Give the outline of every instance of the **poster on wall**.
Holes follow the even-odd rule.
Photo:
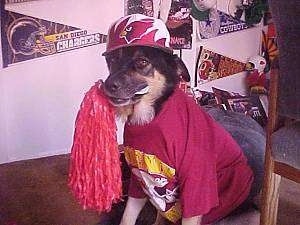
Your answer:
[[[195,78],[195,86],[214,80],[233,75],[244,71],[245,69],[245,63],[228,57],[204,48],[203,46],[200,46],[198,54],[197,59]]]
[[[136,13],[145,15],[153,17],[154,13],[153,2],[153,0],[125,0],[124,3],[125,7],[124,9],[125,15],[136,14]]]
[[[172,48],[177,50],[182,49],[191,49],[192,47],[192,34],[193,28],[191,16],[190,14],[191,10],[191,2],[188,0],[179,0],[175,1],[172,1],[171,8],[169,12],[169,15],[166,24],[170,33],[171,38],[170,41],[170,45]]]
[[[4,9],[4,6],[1,7],[1,32],[2,48],[3,68],[13,64],[46,56],[52,55],[73,50],[106,42],[106,35],[89,31],[82,29],[57,23],[21,14],[9,11]]]
[[[190,16],[191,8],[191,0],[172,0],[171,6],[166,23],[166,25],[170,33],[171,38],[170,41],[170,45],[173,49],[177,50],[182,49],[191,49],[192,45],[192,33],[193,29],[191,15]],[[137,13],[142,14],[147,16],[156,17],[160,14],[159,4],[157,4],[161,1],[155,0],[157,1],[151,0],[125,0],[124,3],[125,7],[124,9],[125,15],[128,15]]]
[[[209,12],[208,18],[204,20],[196,22],[196,26],[197,32],[199,39],[207,39],[216,37],[222,35],[247,29],[251,27],[246,24],[243,20],[237,19],[225,13],[214,8],[212,8]]]

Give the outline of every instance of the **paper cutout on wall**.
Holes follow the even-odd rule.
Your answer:
[[[195,86],[214,80],[236,74],[245,70],[245,63],[239,61],[225,56],[214,52],[203,48],[203,46],[201,46],[198,54],[196,67],[195,80]]]
[[[237,19],[236,19],[229,15],[223,12],[216,9],[211,9],[209,13],[209,18],[205,20],[201,21],[197,21],[197,31],[199,39],[207,39],[234,32],[235,32],[250,28],[244,21]]]
[[[12,64],[37,58],[86,47],[106,42],[106,35],[90,32],[86,30],[53,22],[5,10],[4,11],[4,6],[1,11],[2,18],[1,23],[1,33],[3,61],[3,67],[6,67]]]

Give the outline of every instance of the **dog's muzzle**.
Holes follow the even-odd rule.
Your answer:
[[[144,83],[141,83],[137,85],[134,85],[133,83],[126,85],[123,84],[125,83],[111,82],[107,79],[102,86],[104,92],[114,106],[122,106],[132,104],[134,104],[139,101],[142,97],[143,96],[148,93],[150,88],[149,88],[148,84]]]

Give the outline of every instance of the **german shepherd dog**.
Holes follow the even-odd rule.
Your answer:
[[[106,94],[109,98],[112,104],[117,107],[119,116],[129,121],[130,124],[142,125],[150,122],[160,110],[163,103],[172,93],[180,80],[189,81],[190,77],[187,68],[181,59],[176,55],[172,55],[156,48],[144,46],[133,46],[131,47],[121,48],[114,51],[106,56],[106,59],[110,74],[108,78],[105,81],[103,86]]]
[[[106,55],[106,59],[110,74],[102,86],[111,103],[116,107],[118,115],[124,119],[128,123],[132,125],[144,125],[151,122],[160,111],[163,105],[173,93],[181,78],[182,79],[189,82],[190,78],[187,68],[184,63],[178,56],[167,53],[157,48],[142,46],[131,46],[117,49]],[[253,147],[249,143],[240,143],[237,141],[240,145],[246,145],[253,151]],[[116,218],[110,219],[109,224],[119,224],[119,222],[110,222],[116,220]],[[158,217],[157,221],[165,220]],[[261,172],[262,163],[259,162]],[[147,224],[145,221],[140,224]],[[228,118],[228,114],[223,116]],[[133,215],[127,215],[128,218]],[[155,224],[164,224],[158,222]],[[245,120],[242,117],[241,121]]]
[[[169,97],[173,92],[180,80],[188,82],[190,79],[189,73],[183,61],[176,55],[172,55],[156,48],[144,46],[131,46],[133,47],[120,48],[105,56],[110,74],[102,86],[111,103],[116,107],[118,116],[124,121],[131,124],[139,125],[143,125],[151,122],[161,109],[162,105]],[[119,224],[124,205],[121,205],[112,212],[109,218],[103,220],[101,224],[106,224],[115,225]],[[154,211],[155,211],[151,205],[146,205],[147,212],[142,214],[137,220],[137,224],[141,224],[145,225],[155,218]]]

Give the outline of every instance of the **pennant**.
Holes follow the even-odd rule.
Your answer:
[[[234,32],[235,32],[250,28],[252,26],[248,26],[243,20],[237,19],[223,12],[216,9],[210,9],[209,15],[208,18],[202,21],[197,21],[197,31],[199,39],[207,39]]]
[[[243,72],[245,69],[245,63],[236,60],[222,55],[209,50],[205,49],[201,46],[198,54],[196,67],[195,80],[195,86],[214,80],[233,75],[237,73]]]
[[[52,55],[59,53],[73,50],[106,42],[106,35],[89,31],[82,29],[57,23],[29,16],[5,10],[3,6],[1,13],[1,33],[3,61],[3,67],[20,62],[30,60],[41,57]]]
[[[32,1],[37,1],[35,0],[5,0],[5,3],[20,3]]]

